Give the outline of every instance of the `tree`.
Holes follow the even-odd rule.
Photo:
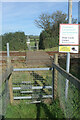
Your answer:
[[[40,35],[39,46],[40,49],[45,49],[47,47],[48,48],[52,47],[56,45],[58,45],[59,31],[59,25],[62,23],[68,23],[67,14],[63,13],[61,12],[63,11],[57,11],[52,14],[51,15],[47,14],[41,14],[37,20],[35,20],[35,25],[36,23],[37,27],[44,29],[43,30]],[[77,20],[73,18],[72,21],[74,23],[78,22],[77,21]]]
[[[48,30],[53,29],[54,25],[61,23],[64,23],[68,21],[66,19],[67,15],[62,13],[62,11],[56,11],[58,12],[54,12],[52,15],[46,14],[41,14],[37,20],[35,20],[35,24],[39,27],[45,30]]]

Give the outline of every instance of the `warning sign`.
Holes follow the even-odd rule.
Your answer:
[[[60,30],[59,41],[59,45],[78,45],[79,43],[79,24],[60,24]]]
[[[59,46],[59,52],[70,52],[70,46]]]
[[[67,52],[74,53],[78,53],[78,50],[79,52],[78,46],[59,46],[59,52]]]
[[[60,44],[59,48],[59,52],[67,52],[74,53],[78,53],[79,49],[78,51],[79,40],[80,32],[79,34],[80,30],[79,32],[80,26],[79,24],[60,24],[60,28],[59,39],[59,46]]]

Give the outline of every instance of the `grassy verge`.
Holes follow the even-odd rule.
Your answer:
[[[46,51],[58,51],[58,47],[52,47],[54,48],[50,48],[43,50]]]
[[[22,100],[19,104],[13,105],[8,105],[8,106],[5,118],[37,118],[35,119],[44,118],[49,119],[49,120],[53,118],[59,118],[57,119],[62,118],[64,118],[64,115],[60,107],[58,99],[51,104],[39,103],[41,104],[27,104],[23,101]]]

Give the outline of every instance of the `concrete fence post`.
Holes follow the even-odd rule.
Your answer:
[[[13,96],[12,83],[12,78],[11,75],[8,82],[9,88],[10,101],[11,105],[13,102]],[[7,69],[11,67],[11,61],[9,49],[9,43],[7,43]]]
[[[9,43],[7,43],[7,68],[10,68],[11,64],[11,62],[9,50]]]

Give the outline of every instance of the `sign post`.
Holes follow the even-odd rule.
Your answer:
[[[71,24],[72,22],[72,0],[68,0],[68,24],[60,24],[60,30],[59,45],[59,52],[66,52],[67,54],[66,70],[69,74],[70,62],[70,53],[78,53],[79,38],[79,25],[77,24]],[[68,88],[69,80],[66,79],[65,94],[65,100],[67,100],[68,90]]]
[[[71,24],[72,22],[72,0],[69,0],[68,3],[68,23]],[[69,72],[70,64],[70,52],[67,53],[67,58],[66,71]],[[65,95],[65,101],[67,98],[68,90],[68,86],[69,80],[66,80]]]

